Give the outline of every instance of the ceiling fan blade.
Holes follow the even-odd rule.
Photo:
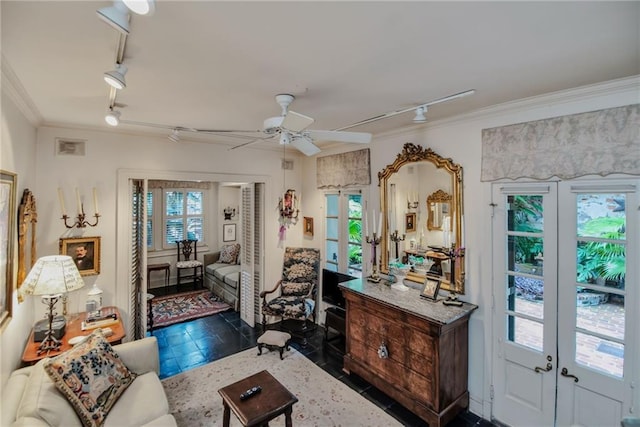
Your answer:
[[[314,145],[310,138],[302,136],[302,137],[297,136],[291,139],[290,145],[300,151],[307,156],[311,156],[316,154],[322,151],[315,145]]]
[[[247,146],[255,143],[271,139],[275,137],[275,135],[274,135],[272,136],[271,136],[263,138],[257,138],[247,142],[232,147],[228,149],[231,150],[232,150]]]
[[[310,130],[303,133],[309,136],[316,141],[332,141],[350,143],[370,143],[372,136],[370,133],[358,132],[327,131],[327,130]]]
[[[282,128],[295,132],[301,131],[305,129],[312,124],[315,120],[312,118],[293,111],[289,111],[285,117],[281,125]]]

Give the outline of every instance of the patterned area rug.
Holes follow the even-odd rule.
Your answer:
[[[153,319],[153,325],[154,329],[160,327],[166,326],[185,321],[207,316],[228,310],[232,308],[229,304],[221,301],[208,290],[200,290],[172,295],[155,297],[152,301]]]
[[[169,409],[176,419],[178,426],[223,426],[223,405],[218,389],[258,372],[266,369],[300,400],[293,405],[292,418],[293,426],[320,426],[324,427],[337,426],[380,426],[389,427],[402,425],[390,415],[320,368],[300,353],[293,349],[284,352],[284,360],[280,360],[278,351],[263,350],[262,356],[257,356],[257,348],[252,348],[186,372],[162,380],[169,403]],[[269,423],[274,426],[285,426],[283,414]],[[232,412],[231,419],[231,426],[241,426],[236,416]]]

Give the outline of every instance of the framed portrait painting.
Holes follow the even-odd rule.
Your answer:
[[[100,237],[81,237],[79,238],[61,238],[59,242],[59,253],[62,255],[67,255],[72,257],[81,275],[82,276],[100,274]]]
[[[223,227],[223,242],[227,242],[236,241],[236,224],[224,224]]]
[[[0,330],[4,329],[10,320],[12,315],[12,306],[14,285],[13,274],[13,252],[16,218],[16,195],[17,175],[11,172],[0,170],[0,275],[3,279],[4,284],[0,290]]]
[[[415,232],[416,230],[416,213],[407,213],[405,216],[405,231],[406,233]]]
[[[304,217],[304,224],[303,222],[304,230],[304,235],[308,236],[313,237],[314,233],[314,225],[313,218],[311,217]]]

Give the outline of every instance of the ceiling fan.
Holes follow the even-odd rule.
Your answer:
[[[249,145],[258,142],[271,139],[278,138],[280,144],[285,145],[289,145],[294,148],[309,156],[315,155],[321,151],[319,147],[314,144],[314,141],[331,141],[349,143],[361,143],[365,144],[370,142],[372,136],[370,133],[358,132],[348,132],[333,130],[308,130],[307,128],[316,121],[312,118],[296,112],[289,110],[289,106],[295,98],[292,94],[277,94],[275,99],[282,109],[280,116],[270,117],[265,120],[262,132],[268,136],[256,139],[230,148],[235,149]]]

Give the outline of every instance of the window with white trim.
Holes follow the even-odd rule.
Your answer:
[[[176,240],[194,239],[203,244],[205,234],[206,214],[205,205],[206,191],[199,189],[181,188],[161,189],[150,189],[147,194],[147,246],[149,251],[174,249]]]

